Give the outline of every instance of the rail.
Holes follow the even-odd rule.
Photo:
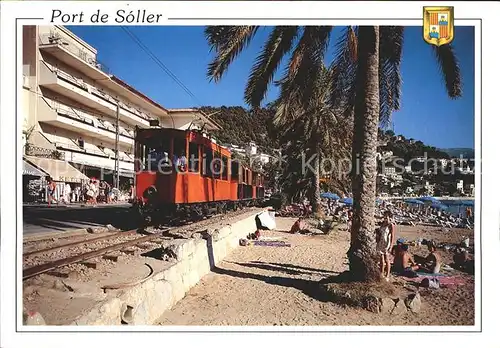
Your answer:
[[[60,267],[88,260],[105,254],[111,251],[119,250],[129,246],[131,246],[146,242],[147,241],[157,239],[161,237],[161,235],[156,234],[152,234],[129,241],[113,245],[100,249],[81,254],[47,263],[31,267],[23,270],[23,281],[37,275],[42,274]]]
[[[136,229],[124,232],[119,232],[107,235],[75,242],[68,243],[49,248],[30,251],[25,253],[23,253],[23,257],[34,256],[50,252],[58,251],[59,250],[89,243],[93,243],[95,242],[113,238],[114,237],[118,237],[135,234],[137,233]]]

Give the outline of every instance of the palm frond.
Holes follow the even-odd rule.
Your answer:
[[[264,47],[255,61],[245,90],[245,102],[253,107],[258,107],[265,97],[269,86],[284,56],[291,50],[293,43],[299,32],[299,27],[295,26],[277,26],[272,31]]]
[[[293,98],[298,98],[300,104],[306,106],[310,99],[314,84],[322,66],[325,53],[328,46],[330,35],[333,27],[323,26],[309,26],[304,28],[303,33],[295,49],[292,54],[285,73],[285,77],[280,81],[283,92],[283,96],[289,100]]]
[[[349,26],[344,31],[335,45],[336,49],[336,53],[330,67],[332,84],[330,98],[330,102],[333,107],[338,110],[342,110],[340,114],[352,114],[350,110],[353,106],[355,87],[355,80],[358,55],[358,50],[357,33],[356,28]]]
[[[458,60],[455,54],[453,46],[450,44],[439,46],[433,46],[436,58],[440,69],[442,73],[446,88],[448,94],[450,98],[454,99],[458,98],[462,96],[462,78],[461,74]]]
[[[227,70],[229,66],[234,60],[251,41],[259,27],[257,26],[208,26],[205,30],[205,35],[210,46],[210,50],[215,52],[215,56],[213,60],[209,65],[207,74],[210,80],[219,81]]]
[[[381,127],[384,128],[390,123],[392,112],[400,109],[401,87],[402,82],[400,69],[404,36],[404,27],[400,26],[381,26],[380,31],[379,58],[379,89],[380,105],[379,118]]]

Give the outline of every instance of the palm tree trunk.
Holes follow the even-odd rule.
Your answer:
[[[359,280],[379,280],[380,274],[377,264],[375,245],[375,222],[376,176],[377,172],[376,159],[377,138],[379,121],[379,26],[361,26],[358,33],[358,60],[356,92],[352,154],[353,169],[352,174],[352,188],[354,204],[353,209],[353,219],[351,231],[351,246],[348,253],[351,275]]]
[[[320,153],[319,149],[316,149],[316,158],[314,163],[313,184],[313,191],[311,204],[312,206],[312,212],[316,214],[321,213],[320,194]]]

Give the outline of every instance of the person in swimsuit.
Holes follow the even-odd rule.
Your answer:
[[[395,227],[392,221],[392,214],[389,210],[384,213],[384,219],[381,225],[378,230],[377,237],[377,250],[380,255],[380,266],[381,274],[388,282],[389,280],[391,264],[389,255],[393,245],[395,238]]]
[[[409,247],[408,244],[403,244],[402,247],[403,252],[402,257],[402,264],[403,270],[402,275],[408,277],[415,277],[417,276],[416,271],[420,269],[421,265],[416,263],[413,258],[409,251]]]
[[[396,271],[397,272],[401,272],[403,269],[402,263],[403,265],[402,259],[404,252],[402,247],[405,242],[404,238],[400,238],[396,241],[396,245],[392,248],[392,254],[394,259],[393,262],[392,269]]]
[[[299,217],[299,218],[294,224],[291,228],[290,233],[294,234],[299,233],[303,230],[305,229],[305,222],[303,218],[301,217]]]
[[[421,267],[422,270],[428,273],[435,274],[439,273],[441,268],[441,257],[438,252],[436,243],[433,241],[429,241],[427,245],[428,246],[429,254],[426,258],[425,264]]]

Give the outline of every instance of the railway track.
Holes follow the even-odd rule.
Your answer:
[[[143,243],[152,240],[157,239],[161,236],[157,234],[150,234],[120,243],[114,244],[95,250],[78,254],[68,257],[32,266],[23,270],[23,281],[37,275],[42,274],[60,267],[69,265],[75,263],[85,261],[100,256],[104,255],[112,251],[117,251],[127,247]]]
[[[26,266],[23,270],[23,280],[69,265],[82,262],[117,251],[121,251],[134,246],[139,246],[144,243],[165,238],[188,238],[188,235],[183,236],[183,230],[191,226],[190,230],[203,227],[212,222],[218,222],[211,219],[207,219],[202,222],[197,222],[185,224],[181,227],[166,227],[161,229],[155,233],[145,235],[137,233],[137,230],[132,230],[108,234],[103,236],[67,243],[45,248],[32,250],[28,251],[23,254],[23,261]],[[64,251],[65,257],[58,255],[58,251]],[[238,215],[245,213],[245,211],[240,211]],[[234,217],[236,215],[228,214]]]
[[[23,253],[23,258],[33,256],[50,253],[60,250],[72,247],[76,247],[82,245],[99,241],[102,241],[116,237],[119,237],[136,234],[138,230],[131,230],[123,232],[119,232],[98,237],[69,243],[67,243],[52,247],[43,249],[34,250]]]

